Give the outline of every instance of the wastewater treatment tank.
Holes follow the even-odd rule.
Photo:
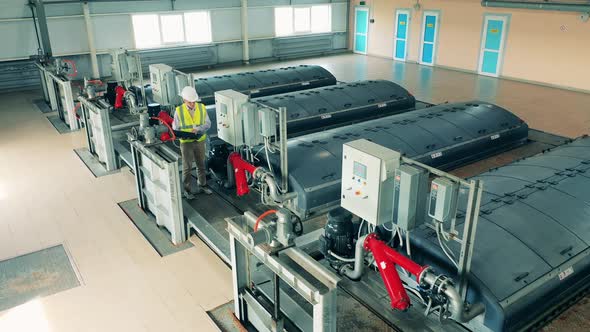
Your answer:
[[[366,139],[393,150],[400,151],[406,156],[437,168],[447,169],[481,159],[525,143],[528,136],[528,124],[507,110],[492,104],[476,101],[464,103],[446,104],[390,116],[293,138],[288,141],[288,156],[289,190],[297,193],[295,211],[300,218],[306,219],[340,205],[342,149],[344,143],[360,139]],[[272,154],[270,158],[277,176],[280,174],[280,163],[278,154]],[[267,161],[261,161],[263,166]]]
[[[418,107],[426,107],[424,103],[417,103],[414,97],[404,88],[394,82],[383,80],[369,80],[324,87],[264,97],[254,98],[251,101],[267,107],[276,108],[285,107],[287,112],[287,133],[291,136],[296,134],[312,132],[317,130],[336,125],[367,120],[388,115],[411,111]],[[215,110],[209,108],[208,113],[212,122],[211,133],[217,133],[217,124]]]
[[[467,296],[469,301],[485,303],[486,309],[484,320],[478,323],[493,331],[517,331],[536,328],[534,324],[540,320],[552,315],[555,309],[587,290],[590,284],[590,138],[585,137],[543,153],[484,173],[473,178],[483,180],[483,193],[476,235],[469,288]],[[454,277],[456,270],[438,247],[436,233],[423,228],[411,233],[412,256],[418,263],[432,266],[439,271]],[[451,242],[451,248],[457,257],[460,249],[458,244]],[[458,229],[461,233],[464,216],[458,215]],[[463,195],[459,206],[465,206],[467,198]]]
[[[195,79],[195,86],[202,103],[206,105],[211,105],[215,104],[215,98],[214,93],[218,91],[231,89],[253,97],[257,97],[309,89],[337,84],[337,80],[329,71],[320,66],[312,65],[301,65],[279,68],[220,75]]]

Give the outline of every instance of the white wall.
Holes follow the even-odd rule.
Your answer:
[[[172,10],[170,0],[135,2],[126,1],[89,4],[95,35],[95,44],[99,53],[111,48],[123,47],[129,49],[134,48],[131,14],[143,12],[164,12]],[[37,45],[30,10],[26,5],[27,0],[1,0],[0,5],[0,38],[4,47],[0,48],[0,61],[23,59],[36,54]],[[48,24],[53,53],[58,55],[87,54],[89,50],[81,4],[69,4],[65,5],[47,5]],[[278,1],[264,0],[249,0],[249,34],[252,39],[274,38],[274,6],[303,4],[332,3],[332,22],[334,31],[344,31],[346,27],[346,0],[329,1],[325,0],[282,0]],[[214,43],[241,41],[241,29],[240,0],[177,0],[174,7],[178,11],[185,11],[205,9],[210,10],[212,23],[212,35]],[[240,48],[225,48],[233,52]],[[236,56],[227,54],[230,59]]]
[[[496,14],[509,15],[510,19],[507,29],[506,42],[500,76],[577,90],[590,91],[590,66],[587,61],[590,57],[590,22],[580,21],[578,13],[504,8],[483,8],[478,0],[421,0],[421,11],[411,10],[410,33],[408,51],[408,61],[416,62],[419,58],[423,11],[436,10],[440,12],[438,48],[435,61],[435,65],[476,72],[478,68],[481,43],[484,14]],[[397,9],[408,9],[413,7],[415,0],[367,0],[366,5],[370,8],[371,16],[376,21],[369,25],[368,50],[369,55],[393,58],[393,47],[395,21],[394,14]],[[352,8],[359,4],[360,0],[355,0],[350,3]],[[351,14],[351,27],[354,21]]]

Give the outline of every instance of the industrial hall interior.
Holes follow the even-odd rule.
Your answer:
[[[0,332],[357,332],[590,332],[590,0],[0,0]]]

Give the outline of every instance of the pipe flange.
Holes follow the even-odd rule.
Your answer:
[[[427,285],[426,281],[424,280],[427,274],[429,274],[429,273],[434,275],[434,271],[432,267],[428,266],[425,266],[425,267],[417,278],[418,283],[420,286]]]

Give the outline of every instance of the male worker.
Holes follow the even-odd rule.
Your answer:
[[[182,158],[182,168],[184,195],[187,199],[194,199],[193,194],[203,193],[208,194],[212,194],[211,190],[206,187],[206,171],[205,167],[206,149],[206,133],[211,126],[211,122],[208,116],[205,105],[198,102],[199,98],[195,88],[188,86],[182,89],[181,95],[183,102],[182,106],[177,107],[174,116],[173,129],[201,135],[199,139],[180,139],[180,146]],[[198,181],[199,186],[195,191],[191,190],[191,172],[193,162],[196,162]]]

